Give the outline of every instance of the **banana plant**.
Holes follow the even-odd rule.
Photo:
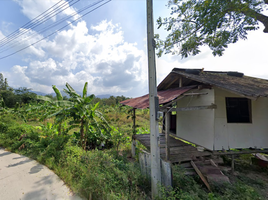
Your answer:
[[[83,149],[86,149],[87,142],[87,138],[90,138],[93,134],[97,135],[97,139],[100,141],[105,140],[105,135],[109,134],[109,128],[110,128],[107,122],[103,116],[102,113],[96,110],[98,108],[99,102],[94,105],[94,104],[90,102],[94,99],[94,95],[87,96],[87,90],[88,82],[86,82],[83,89],[83,93],[81,97],[67,82],[66,84],[66,88],[68,89],[64,89],[64,92],[68,94],[70,96],[70,100],[74,103],[73,107],[69,108],[69,114],[72,119],[73,120],[69,122],[71,128],[79,127],[80,137],[80,143]]]
[[[38,100],[42,100],[46,102],[42,107],[45,111],[46,110],[45,114],[41,117],[41,120],[45,120],[45,119],[54,117],[55,115],[55,125],[59,126],[58,127],[58,133],[59,135],[62,134],[62,123],[67,119],[68,115],[68,109],[74,105],[73,102],[72,102],[68,100],[63,100],[62,94],[61,93],[58,88],[54,85],[52,87],[56,95],[56,100],[54,100],[48,97],[44,96],[39,96],[38,94],[37,98]]]

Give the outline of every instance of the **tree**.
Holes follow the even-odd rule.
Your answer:
[[[230,43],[235,43],[240,39],[247,39],[247,35],[249,31],[257,30],[259,27],[259,22],[264,25],[263,33],[268,33],[268,17],[262,13],[268,5],[268,0],[169,0],[168,7],[171,8],[171,16],[167,18],[163,18],[159,17],[157,21],[159,29],[162,25],[169,33],[165,40],[161,40],[159,35],[155,35],[156,41],[156,46],[158,49],[157,55],[160,57],[163,53],[165,54],[169,53],[181,55],[183,58],[200,53],[200,46],[207,45],[211,49],[214,56],[221,56]]]
[[[110,134],[109,131],[110,128],[107,122],[104,118],[101,112],[96,110],[99,104],[100,103],[92,104],[92,102],[94,95],[87,96],[87,90],[88,82],[86,82],[83,89],[83,93],[81,97],[67,82],[66,85],[66,89],[63,90],[70,97],[69,100],[75,104],[67,110],[63,110],[63,112],[68,114],[73,120],[68,123],[72,126],[69,128],[74,128],[79,127],[80,143],[83,149],[87,149],[86,148],[88,142],[92,143],[90,148],[94,148],[102,142],[105,142],[107,134]],[[91,138],[91,141],[90,141],[86,138]]]
[[[62,125],[63,122],[67,119],[68,115],[68,107],[69,109],[72,105],[73,107],[73,102],[68,101],[63,98],[61,93],[59,89],[54,85],[52,85],[52,88],[56,94],[55,97],[51,94],[43,96],[37,95],[38,100],[42,100],[46,102],[44,105],[38,106],[41,107],[46,111],[44,115],[41,118],[41,120],[46,120],[44,119],[50,118],[55,116],[55,125],[57,125],[58,133],[60,135],[61,135],[63,130]]]
[[[4,90],[5,82],[4,81],[4,77],[2,73],[0,73],[0,90]]]
[[[14,92],[17,98],[17,100],[16,101],[21,104],[21,103],[26,104],[27,104],[33,101],[36,101],[37,95],[35,93],[31,92],[31,88],[21,87],[17,89],[14,89]]]

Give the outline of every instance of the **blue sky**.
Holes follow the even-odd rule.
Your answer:
[[[62,89],[67,82],[80,92],[85,82],[89,82],[89,92],[98,95],[104,94],[121,95],[132,97],[143,95],[148,92],[147,73],[146,27],[146,0],[114,0],[84,17],[72,25],[58,32],[54,35],[27,49],[7,58],[0,60],[0,71],[8,80],[10,87],[27,87],[37,91],[48,93],[52,92],[52,84]],[[239,71],[249,75],[268,79],[267,56],[268,34],[264,34],[261,27],[260,30],[249,34],[248,40],[242,41],[230,46],[222,57],[213,57],[208,48],[204,47],[201,54],[183,60],[178,56],[167,55],[156,60],[158,83],[175,67],[182,68],[205,68],[205,70],[226,71]],[[58,2],[60,0],[0,0],[0,40]],[[71,6],[59,16],[55,17],[44,24],[44,27],[65,17],[85,6],[96,1],[90,0],[81,0],[76,4]],[[154,19],[160,16],[166,16],[170,13],[166,5],[168,0],[154,0]],[[18,39],[15,43],[22,43],[22,47],[36,41],[52,31],[42,34],[37,34],[29,40]],[[1,57],[19,48],[15,46],[7,51],[0,53]],[[167,33],[163,30],[154,30],[163,36]],[[35,33],[35,30],[28,29],[29,33]]]

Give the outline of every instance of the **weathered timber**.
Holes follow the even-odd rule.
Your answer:
[[[182,95],[187,96],[194,96],[203,95],[207,95],[209,93],[186,93]]]
[[[170,136],[170,133],[169,136],[170,143],[169,144],[170,150],[169,161],[172,163],[177,163],[189,161],[194,160],[198,157],[211,156],[212,154],[211,152],[207,151],[199,152],[195,147],[180,140]],[[141,135],[136,135],[134,136],[136,140],[146,147],[149,152],[150,148],[150,141],[149,134],[143,134]],[[165,139],[165,135],[161,134],[160,137],[160,146],[164,148],[160,148],[160,156],[164,161],[166,158]]]
[[[218,107],[214,104],[210,105],[204,106],[196,106],[186,107],[172,108],[171,111],[189,111],[198,110],[211,109],[215,109]]]
[[[191,164],[201,179],[204,183],[210,192],[211,190],[210,186],[206,179],[203,175],[202,173],[198,168],[192,160],[191,163]]]
[[[218,151],[213,152],[213,155],[234,155],[245,154],[260,153],[268,153],[268,149],[255,149],[253,150],[248,150],[234,151],[220,152],[216,152]]]
[[[234,155],[232,155],[232,165],[231,163],[232,170],[232,174],[234,174],[235,166],[235,162]]]
[[[179,97],[172,101],[159,108],[160,110],[164,110],[171,106],[172,104],[176,102],[185,97],[186,96],[179,96]]]
[[[218,167],[213,160],[210,159],[209,162],[201,161],[196,161],[194,162],[197,167],[205,178],[207,179],[208,183],[213,184],[218,184],[216,185],[230,183],[230,181],[228,177],[224,175],[220,169]]]
[[[168,111],[166,111],[165,116],[165,146],[166,160],[169,160],[170,154],[170,138],[169,134],[170,126],[169,128],[170,122],[170,116]],[[160,153],[161,155],[161,151],[160,149]]]

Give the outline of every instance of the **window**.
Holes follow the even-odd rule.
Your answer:
[[[250,123],[252,122],[251,111],[251,100],[246,98],[238,98],[226,97],[226,105],[227,119],[227,123]]]

